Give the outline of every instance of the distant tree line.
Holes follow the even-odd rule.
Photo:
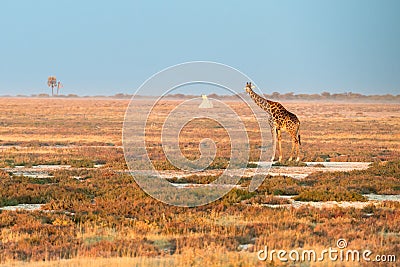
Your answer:
[[[342,101],[351,102],[373,102],[396,103],[400,103],[400,95],[385,94],[383,95],[365,95],[357,93],[348,92],[342,93],[335,93],[323,92],[319,94],[294,94],[293,92],[282,94],[278,92],[274,92],[271,94],[264,94],[264,97],[268,99],[280,101]],[[118,93],[111,96],[96,95],[90,96],[81,96],[74,94],[62,95],[58,95],[55,97],[64,98],[102,98],[125,99],[131,99],[133,95],[129,94]],[[239,100],[240,98],[245,96],[245,92],[237,95],[225,95],[209,94],[208,98],[212,99],[229,100]],[[196,97],[201,98],[200,95],[171,94],[164,96],[165,99],[191,99]],[[50,97],[50,95],[45,93],[35,94],[30,96],[24,95],[18,95],[15,97],[38,97],[43,98]],[[155,98],[155,96],[148,96],[136,95],[135,99],[144,99]],[[9,95],[3,95],[3,97],[13,97]]]
[[[276,92],[271,93],[273,94],[264,94],[265,97],[269,99],[284,100],[294,100],[317,101],[340,101],[363,102],[395,102],[400,103],[400,95],[393,95],[389,94],[381,95],[365,95],[357,93],[348,92],[342,93],[334,93],[332,94],[328,92],[323,92],[320,94],[294,94],[293,92],[282,94]]]

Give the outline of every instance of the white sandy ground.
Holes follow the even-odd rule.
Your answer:
[[[261,162],[257,164],[259,167],[258,174],[277,176],[281,175],[298,179],[303,179],[314,172],[327,172],[360,170],[367,169],[371,162],[306,162],[307,166],[301,167],[273,166],[269,169],[270,163]],[[371,203],[376,205],[383,201],[396,201],[400,202],[400,195],[383,195],[367,194],[366,197],[370,200],[365,202],[338,202],[334,201],[320,202],[310,202],[296,201],[291,198],[294,196],[276,196],[290,200],[289,204],[274,205],[270,204],[262,204],[262,206],[273,208],[287,208],[291,207],[298,208],[306,205],[318,208],[347,207],[362,208],[371,204]],[[28,168],[21,166],[16,166],[13,168],[3,168],[4,171],[10,172],[16,175],[21,175],[38,178],[52,177],[47,172],[54,170],[73,168],[69,165],[39,165]],[[171,178],[175,177],[180,178],[186,177],[195,174],[200,176],[211,175],[220,175],[223,170],[206,170],[201,172],[167,171],[161,171],[157,173],[163,178]],[[1,207],[0,210],[27,210],[31,211],[40,209],[43,204],[21,204],[14,206],[9,206]],[[252,176],[255,172],[256,168],[249,168],[245,170],[234,170],[228,173],[231,175],[237,175]],[[213,185],[189,184],[183,184],[176,183],[175,186],[180,187],[209,186]],[[102,167],[102,165],[97,165],[94,167]],[[78,179],[81,177],[73,177]]]
[[[278,176],[280,175],[290,177],[297,179],[302,179],[315,172],[327,172],[359,170],[363,170],[368,168],[371,162],[306,162],[307,166],[303,167],[299,167],[277,166],[273,166],[269,169],[270,163],[261,162],[256,164],[258,164],[259,168],[257,173],[265,175]],[[181,178],[190,176],[194,174],[201,176],[212,175],[217,175],[223,172],[220,170],[205,170],[205,171],[193,173],[192,172],[176,171],[160,171],[158,172],[161,178],[172,178],[174,177]],[[253,176],[255,172],[256,168],[249,168],[244,171],[244,176]],[[228,173],[234,175],[235,173],[239,174],[244,170],[233,170]],[[315,167],[315,165],[319,166],[321,164],[325,167]]]
[[[11,173],[16,176],[23,176],[31,178],[49,178],[54,177],[53,175],[49,175],[49,172],[57,170],[66,169],[90,169],[88,168],[75,168],[70,165],[39,165],[30,167],[20,166],[15,166],[12,168],[2,168],[0,169],[6,172]],[[92,167],[96,168],[100,168],[104,166],[104,164],[96,164]]]
[[[355,202],[343,201],[339,202],[335,201],[315,202],[296,201],[291,198],[295,196],[275,196],[277,197],[286,199],[291,203],[287,204],[279,204],[275,205],[271,204],[262,204],[260,205],[272,208],[291,208],[289,207],[299,208],[305,206],[309,206],[317,208],[333,208],[338,207],[345,208],[349,208],[351,207],[359,209],[363,208],[371,204],[378,205],[383,201],[395,201],[400,202],[400,195],[385,195],[367,194],[363,195],[368,198],[368,201],[362,202]]]
[[[0,207],[0,210],[7,210],[11,211],[22,210],[32,211],[36,210],[40,210],[41,208],[44,204],[17,204],[19,205],[12,206],[8,206]]]
[[[371,162],[306,162],[307,166],[301,167],[273,166],[269,169],[270,163],[264,162],[260,162],[259,164],[258,174],[277,176],[285,176],[297,179],[301,179],[306,177],[313,172],[323,172],[346,171],[367,169]],[[83,168],[74,168],[69,165],[38,165],[33,167],[16,166],[12,168],[0,168],[3,170],[14,174],[15,175],[22,175],[34,178],[44,178],[51,177],[47,172],[63,169],[85,169]],[[212,175],[220,175],[223,170],[207,170],[200,172],[170,171],[159,171],[158,173],[161,178],[171,178],[175,177],[180,178],[190,176],[194,174],[201,176]],[[241,169],[229,171],[229,175],[237,175],[252,176],[255,172],[255,168],[249,168],[245,170]],[[96,168],[100,168],[104,165],[99,164],[93,166]],[[315,167],[316,164],[318,166],[322,164],[325,167]]]
[[[393,201],[400,202],[400,195],[386,195],[368,194],[363,195],[369,199],[365,202],[352,202],[344,201],[340,202],[334,201],[318,202],[314,202],[296,201],[291,198],[295,196],[275,196],[277,197],[286,199],[291,202],[288,204],[261,204],[261,206],[272,208],[288,208],[292,207],[295,208],[299,208],[304,206],[308,206],[318,208],[333,208],[338,207],[345,208],[349,208],[351,207],[359,209],[363,208],[371,204],[378,205],[383,201]],[[36,210],[40,210],[44,204],[20,204],[13,206],[8,206],[0,207],[0,210],[7,210],[11,211],[22,210],[32,211]]]

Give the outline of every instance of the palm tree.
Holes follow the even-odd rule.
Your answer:
[[[63,84],[59,81],[57,83],[57,95],[59,95],[59,91],[62,87],[63,89]]]
[[[52,97],[54,93],[54,87],[58,86],[57,85],[57,81],[55,76],[49,76],[48,79],[47,84],[50,88],[51,86],[52,92]]]

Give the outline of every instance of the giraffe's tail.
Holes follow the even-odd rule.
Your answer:
[[[298,128],[297,132],[297,136],[299,144],[300,145],[301,145],[301,141],[300,132],[300,128]]]

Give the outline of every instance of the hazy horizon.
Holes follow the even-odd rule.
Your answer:
[[[118,92],[114,94],[86,94],[62,93],[62,92],[58,95],[54,94],[54,96],[51,95],[51,92],[41,92],[43,93],[21,94],[4,94],[0,95],[0,97],[39,97],[41,96],[56,97],[54,98],[61,97],[75,96],[80,97],[106,97],[131,96],[136,95],[133,93],[126,93]],[[370,97],[373,96],[384,96],[391,95],[396,97],[400,96],[400,92],[396,94],[384,93],[386,94],[363,94],[355,92],[330,92],[326,91],[317,93],[299,93],[289,92],[283,93],[275,91],[271,92],[262,92],[263,95],[271,96],[277,93],[281,96],[287,96],[291,94],[295,96],[303,95],[307,96],[318,95],[322,96],[323,94],[328,93],[332,96],[335,95],[344,95],[359,94],[362,96]],[[224,96],[233,96],[238,94],[227,94],[214,92],[212,91],[204,93],[203,92],[199,93],[193,91],[191,92],[173,92],[165,95],[176,96],[174,95],[195,96],[201,97],[204,94],[208,96],[215,95],[223,97]],[[137,96],[146,97],[160,97],[160,95],[136,94]],[[242,92],[241,95],[247,95],[246,92]]]
[[[165,2],[133,1],[50,1],[6,0],[0,2],[0,27],[2,34],[0,45],[1,64],[0,95],[28,95],[46,93],[51,95],[51,91],[46,85],[48,75],[55,75],[63,84],[60,94],[97,95],[134,94],[138,87],[152,75],[170,66],[185,62],[201,60],[223,63],[240,70],[256,82],[262,92],[269,95],[273,92],[301,94],[340,93],[350,92],[371,95],[400,94],[400,17],[398,13],[400,2],[395,0],[379,1],[343,1],[256,1],[252,2],[232,1],[227,3],[208,1],[196,2],[174,1]],[[210,94],[206,89],[194,89],[186,94]],[[159,89],[147,93],[151,95],[160,95]]]

